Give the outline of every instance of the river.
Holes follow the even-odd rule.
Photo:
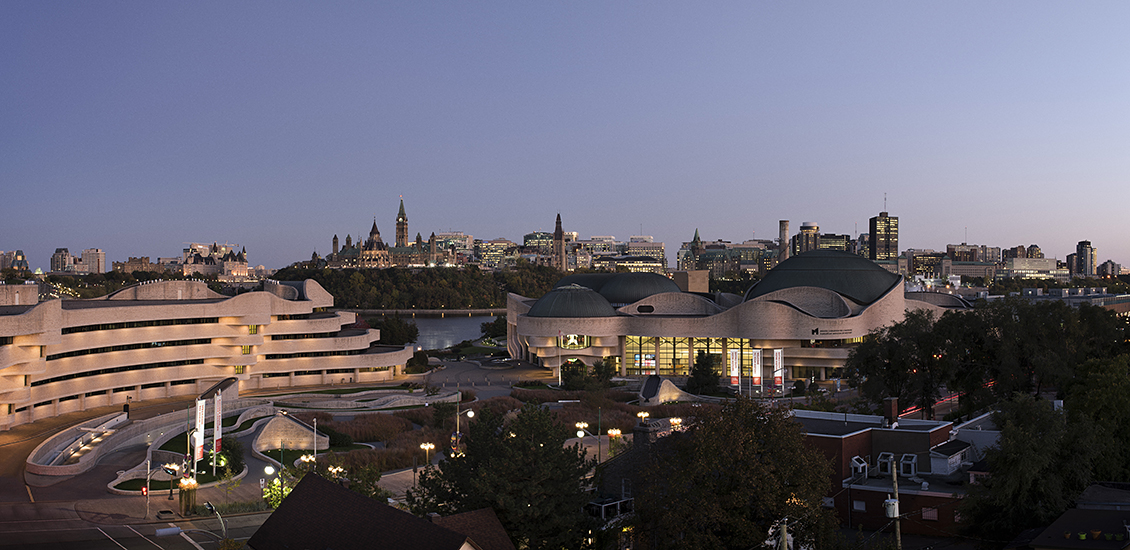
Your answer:
[[[419,336],[415,345],[426,350],[446,348],[465,340],[476,339],[481,336],[481,323],[494,321],[497,317],[490,315],[401,315],[405,321],[415,323],[419,330]]]

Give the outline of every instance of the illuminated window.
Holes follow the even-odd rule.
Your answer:
[[[234,369],[234,374],[240,375],[245,373],[245,366],[240,365],[242,366],[235,366]]]
[[[248,328],[248,334],[251,335],[257,335],[259,331],[259,325],[249,325]]]
[[[243,355],[247,355],[251,354],[251,346],[249,345],[245,345],[241,346],[242,353]]]
[[[578,349],[585,349],[591,346],[591,337],[582,335],[568,334],[570,335],[562,335],[558,337],[558,347],[561,349],[577,350]]]

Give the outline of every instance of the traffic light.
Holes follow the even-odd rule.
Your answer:
[[[144,496],[148,496],[148,487],[142,487],[142,495]]]

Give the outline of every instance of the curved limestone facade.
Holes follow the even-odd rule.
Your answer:
[[[577,316],[562,300],[559,287],[538,301],[510,293],[508,300],[508,350],[513,357],[522,358],[558,372],[563,365],[580,362],[590,366],[608,356],[617,363],[621,376],[685,376],[701,350],[714,358],[717,374],[730,377],[732,366],[739,366],[744,385],[757,377],[766,385],[795,379],[822,380],[838,377],[851,348],[872,330],[903,320],[907,309],[930,309],[939,312],[962,304],[938,304],[905,295],[902,277],[888,272],[867,259],[846,253],[820,250],[795,256],[775,267],[743,297],[722,294],[712,295],[658,290],[629,304],[617,304],[615,316]],[[613,287],[620,296],[626,292],[613,278],[574,276],[567,283],[584,285],[593,281],[592,294],[601,294]],[[782,372],[775,372],[774,350],[780,350]],[[592,303],[591,294],[571,293]],[[558,316],[546,316],[546,311],[568,312]],[[762,364],[753,364],[759,353]]]
[[[380,338],[377,330],[350,328],[356,321],[354,313],[329,311],[334,298],[313,280],[298,282],[266,281],[263,290],[227,297],[211,292],[205,283],[196,281],[161,281],[129,287],[103,298],[87,300],[53,300],[33,304],[0,306],[0,429],[68,412],[137,400],[196,394],[228,376],[238,378],[241,390],[391,379],[411,356],[412,348],[373,345]]]

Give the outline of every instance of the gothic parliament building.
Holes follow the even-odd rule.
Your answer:
[[[396,221],[396,233],[394,246],[388,246],[382,239],[375,220],[366,240],[359,234],[356,243],[349,234],[345,240],[344,246],[340,246],[338,235],[334,235],[332,243],[332,253],[325,257],[325,267],[333,269],[362,268],[423,267],[450,264],[454,259],[454,250],[439,250],[434,231],[426,242],[418,232],[413,243],[408,241],[408,221],[402,197]]]

